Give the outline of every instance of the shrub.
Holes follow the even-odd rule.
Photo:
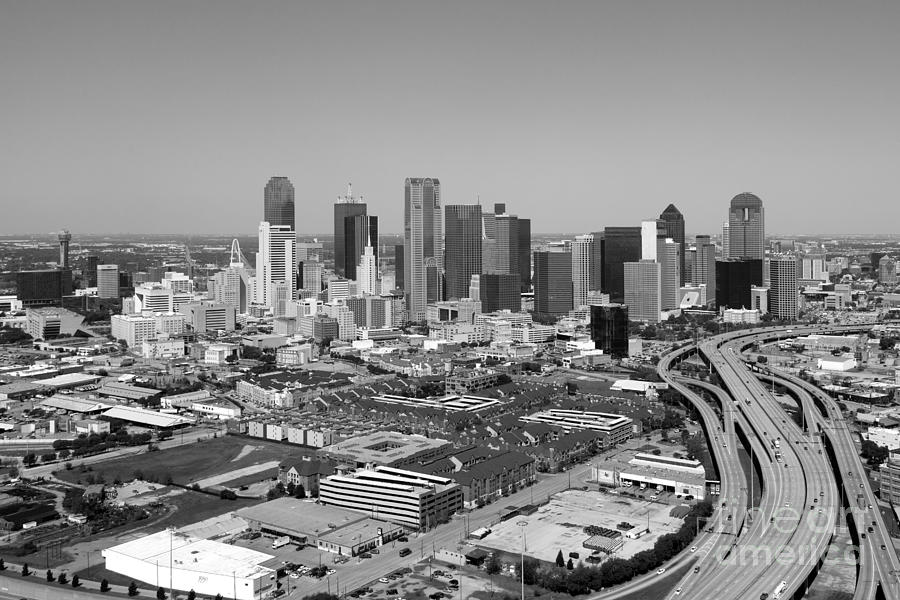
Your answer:
[[[23,576],[27,576],[31,573],[30,572],[27,562],[23,564],[21,572]]]
[[[138,595],[138,589],[136,583],[133,581],[131,581],[128,588],[128,595],[133,597],[134,596]]]
[[[110,586],[108,580],[104,578],[101,582],[100,585],[100,591],[104,593],[108,592],[110,590]]]

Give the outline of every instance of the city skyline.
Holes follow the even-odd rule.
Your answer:
[[[329,232],[328,204],[349,179],[365,190],[370,213],[382,216],[382,232],[402,232],[399,184],[411,173],[429,173],[443,181],[445,204],[512,202],[538,222],[534,233],[583,232],[649,219],[672,201],[686,217],[689,234],[718,232],[722,213],[708,210],[747,190],[762,197],[769,208],[772,233],[864,233],[899,220],[900,204],[889,200],[898,149],[894,112],[900,93],[893,56],[900,55],[895,29],[900,7],[892,4],[868,11],[834,2],[816,4],[814,11],[791,5],[729,7],[697,2],[648,6],[568,4],[561,8],[535,3],[422,7],[413,3],[243,6],[235,3],[204,4],[10,3],[0,21],[0,73],[9,84],[1,124],[9,151],[0,165],[4,214],[0,233],[59,231],[110,233],[250,232],[258,217],[259,186],[274,173],[290,178],[296,189],[299,234]],[[408,73],[431,73],[439,93],[406,94]],[[433,145],[413,144],[412,123],[428,129]],[[404,32],[429,30],[428,45]]]

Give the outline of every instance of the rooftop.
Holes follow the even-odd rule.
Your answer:
[[[358,462],[365,463],[385,464],[410,458],[421,452],[434,451],[450,445],[447,440],[427,438],[419,435],[407,435],[396,432],[382,431],[349,439],[323,448],[322,452],[327,455],[351,457]]]
[[[272,525],[279,529],[294,531],[316,537],[325,532],[367,519],[366,517],[355,512],[340,508],[292,498],[281,498],[238,510],[235,514],[247,520]]]
[[[162,413],[137,407],[123,406],[116,406],[102,413],[102,416],[150,426],[163,427],[172,427],[192,423],[192,419],[176,415]]]

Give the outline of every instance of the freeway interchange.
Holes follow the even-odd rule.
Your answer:
[[[662,357],[657,369],[661,377],[698,409],[720,476],[720,502],[704,537],[698,541],[697,566],[678,582],[672,598],[748,599],[765,598],[772,600],[804,596],[831,548],[832,539],[844,510],[852,538],[858,552],[855,598],[899,598],[898,577],[900,566],[849,431],[834,401],[818,388],[800,379],[770,371],[762,382],[747,366],[741,352],[750,345],[795,335],[860,330],[856,327],[816,327],[772,328],[739,331],[707,339],[700,344],[682,347]],[[692,355],[699,355],[720,380],[722,387],[673,375],[672,367]],[[803,413],[802,428],[789,417],[766,387],[773,380],[795,397]],[[757,506],[750,497],[748,479],[739,461],[739,443],[750,453],[763,490]],[[691,388],[701,388],[719,403],[720,414]]]

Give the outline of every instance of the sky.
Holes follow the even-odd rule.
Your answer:
[[[67,228],[76,233],[252,233],[262,217],[263,188],[271,175],[289,176],[296,190],[298,232],[331,233],[333,200],[351,183],[380,219],[382,232],[401,232],[405,177],[439,177],[444,204],[505,202],[509,212],[532,218],[534,232],[587,232],[655,217],[671,202],[684,213],[688,234],[719,232],[732,196],[752,191],[765,202],[767,233],[896,233],[900,222],[900,112],[900,2],[785,1],[771,2],[619,1],[371,2],[179,1],[0,0],[0,234],[41,233]]]

